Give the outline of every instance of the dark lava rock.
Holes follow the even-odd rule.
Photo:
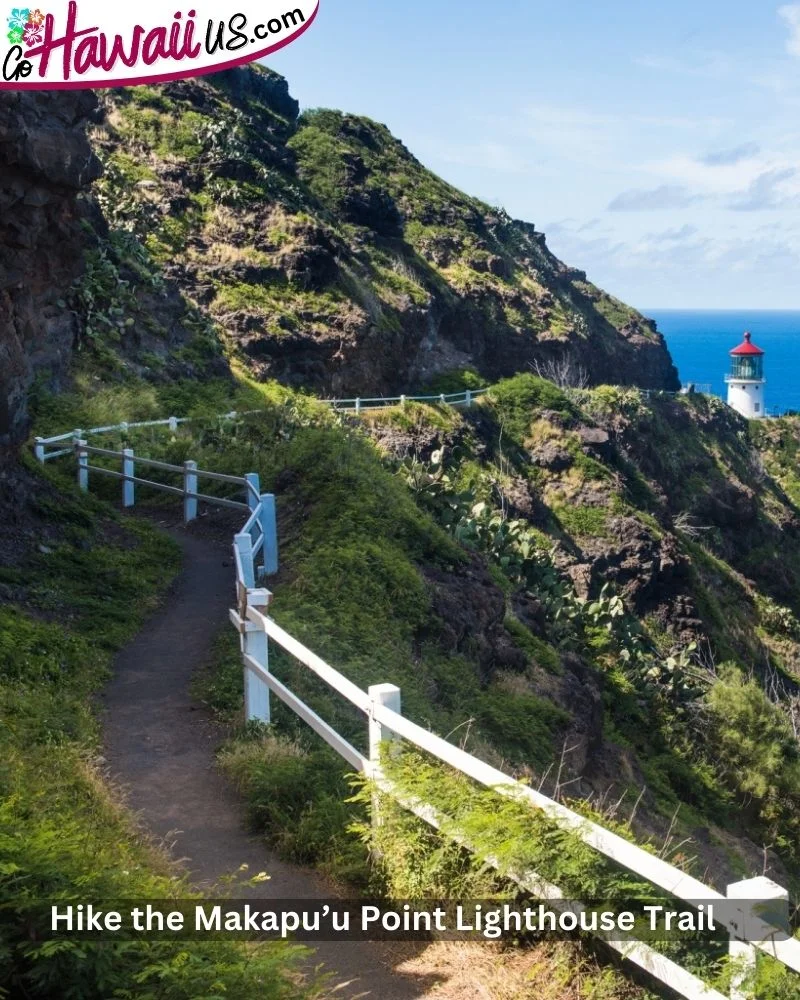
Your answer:
[[[85,125],[97,112],[97,100],[90,91],[30,92],[0,91],[0,451],[21,442],[27,432],[27,391],[38,371],[47,371],[55,382],[65,370],[77,332],[76,317],[59,303],[81,270],[85,237],[80,224],[86,212],[78,196],[102,171],[86,137]]]
[[[573,456],[556,442],[548,442],[529,452],[531,463],[554,472],[560,472],[570,467],[573,463]]]

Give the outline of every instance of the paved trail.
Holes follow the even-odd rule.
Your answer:
[[[183,550],[183,568],[164,606],[148,620],[141,632],[116,656],[114,675],[104,694],[106,751],[112,775],[128,789],[129,802],[153,834],[171,846],[173,857],[182,861],[196,886],[208,891],[224,876],[247,864],[252,874],[266,869],[272,879],[258,889],[258,896],[286,899],[328,897],[332,892],[315,873],[280,861],[259,838],[246,832],[241,798],[213,764],[221,733],[206,711],[190,695],[191,677],[207,662],[213,640],[225,623],[233,594],[233,571],[230,565],[230,543],[211,540],[183,530],[170,531]],[[387,1000],[411,1000],[424,996],[433,981],[391,970],[389,955],[379,943],[320,943],[309,965],[323,965],[339,988],[333,994],[345,1000],[366,997]]]

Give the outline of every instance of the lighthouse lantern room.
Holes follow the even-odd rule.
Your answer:
[[[754,344],[750,332],[745,332],[744,341],[730,352],[731,366],[729,373],[725,377],[728,387],[727,401],[730,406],[746,418],[759,419],[765,415],[765,379],[763,373],[763,360],[764,352]]]

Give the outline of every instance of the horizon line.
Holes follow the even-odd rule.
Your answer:
[[[800,305],[793,307],[759,307],[753,306],[731,307],[705,307],[683,306],[663,306],[635,307],[640,312],[646,315],[650,311],[664,312],[677,311],[708,312],[727,312],[731,313],[752,312],[795,312],[800,313]]]

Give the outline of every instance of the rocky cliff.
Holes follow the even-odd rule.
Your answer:
[[[0,97],[0,453],[18,443],[27,433],[26,395],[37,373],[47,371],[57,379],[64,372],[79,331],[79,317],[65,306],[68,290],[81,270],[86,238],[79,223],[85,211],[80,196],[101,173],[100,163],[92,152],[86,134],[86,123],[98,108],[94,95],[86,93],[65,94],[4,92]]]
[[[155,379],[224,370],[223,348],[242,359],[254,375],[337,395],[398,393],[455,369],[474,366],[485,380],[564,360],[574,376],[595,383],[614,381],[670,390],[678,378],[662,339],[652,323],[589,283],[585,275],[557,261],[536,229],[457,191],[426,170],[383,125],[330,110],[300,114],[284,78],[256,66],[201,80],[111,91],[95,95],[4,93],[0,102],[0,445],[7,448],[27,433],[26,395],[38,373],[51,387],[60,385],[74,348],[86,347],[104,373],[133,371]]]
[[[589,283],[584,274],[557,261],[536,229],[459,192],[426,170],[385,127],[363,118],[330,111],[299,112],[283,78],[255,66],[200,80],[106,92],[103,99],[107,115],[95,146],[107,169],[97,192],[111,229],[137,236],[155,265],[216,323],[222,337],[258,376],[337,395],[399,393],[451,369],[473,366],[488,380],[556,359],[567,359],[593,383],[612,381],[665,389],[677,388],[677,375],[662,339],[651,322]]]

